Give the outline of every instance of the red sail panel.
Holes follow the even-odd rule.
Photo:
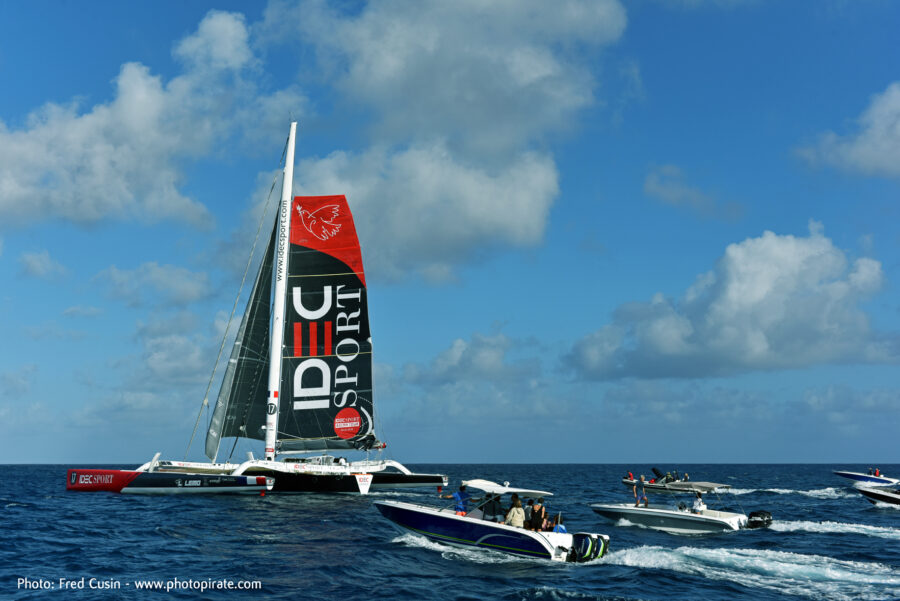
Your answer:
[[[365,279],[359,243],[352,216],[345,195],[334,195],[330,196],[317,196],[295,197],[292,204],[290,243],[326,253],[349,266],[365,286]]]

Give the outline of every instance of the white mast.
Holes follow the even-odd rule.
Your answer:
[[[278,242],[275,258],[275,286],[271,336],[270,361],[266,425],[265,452],[266,460],[274,461],[278,418],[284,331],[285,303],[288,271],[292,192],[296,122],[291,122],[284,169],[282,192],[278,221],[279,225]]]

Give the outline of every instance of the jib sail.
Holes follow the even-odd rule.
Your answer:
[[[210,460],[215,461],[222,437],[238,437],[264,440],[265,436],[266,381],[269,362],[269,334],[273,263],[277,234],[277,223],[273,230],[260,266],[231,354],[207,434],[205,453]]]

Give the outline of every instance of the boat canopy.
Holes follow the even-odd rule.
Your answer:
[[[501,485],[494,482],[482,479],[472,479],[474,480],[463,481],[462,484],[489,493],[497,494],[501,495],[514,493],[525,496],[553,496],[553,492],[522,488],[509,486],[508,481]]]

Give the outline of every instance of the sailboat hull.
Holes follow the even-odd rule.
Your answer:
[[[446,476],[438,474],[419,474],[415,473],[407,474],[395,472],[373,472],[373,480],[371,488],[377,490],[383,490],[401,488],[414,488],[431,486],[440,487],[446,486],[448,481]]]
[[[67,490],[83,492],[114,492],[126,494],[253,494],[272,490],[273,481],[265,476],[239,476],[170,472],[149,472],[133,470],[89,469],[69,469],[67,476]]]

